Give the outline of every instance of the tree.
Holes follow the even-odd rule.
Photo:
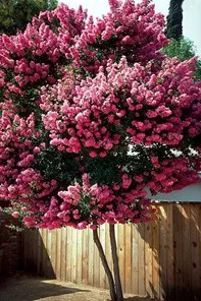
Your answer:
[[[22,221],[27,227],[46,228],[50,229],[70,226],[80,230],[88,227],[92,229],[95,243],[98,249],[108,279],[112,301],[123,301],[115,235],[115,223],[144,223],[156,218],[156,210],[146,196],[148,189],[154,195],[159,192],[168,192],[184,187],[199,180],[197,173],[200,169],[201,101],[201,83],[194,78],[195,58],[182,62],[177,59],[168,58],[159,50],[168,43],[163,33],[164,19],[160,14],[155,14],[153,5],[147,0],[138,5],[130,0],[123,4],[116,0],[109,0],[111,13],[96,22],[91,18],[86,19],[86,14],[81,8],[76,11],[62,5],[52,12],[44,12],[29,25],[24,32],[10,37],[2,35],[0,46],[1,98],[0,137],[0,199],[5,202],[16,219]],[[98,236],[97,228],[105,223],[109,223],[111,248],[114,272],[109,266]]]
[[[187,39],[182,38],[178,40],[174,40],[174,38],[164,49],[165,54],[166,54],[171,57],[177,57],[182,61],[189,59],[195,56],[196,56],[193,42]],[[201,61],[199,57],[196,64],[196,70],[195,75],[197,79],[201,79]]]
[[[51,10],[56,8],[58,1],[56,0],[1,0],[0,7],[0,33],[12,34],[16,34],[17,30],[24,30],[26,26],[31,20],[33,16],[37,16],[41,11]]]
[[[172,38],[177,40],[181,38],[183,33],[182,20],[183,22],[183,14],[182,5],[184,1],[185,0],[170,0],[169,15],[168,13],[167,22],[166,34],[168,38]]]

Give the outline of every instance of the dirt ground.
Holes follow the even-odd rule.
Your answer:
[[[55,280],[47,280],[39,278],[34,278],[30,276],[18,276],[11,279],[4,281],[0,283],[0,301],[103,301],[110,300],[108,292],[104,290],[100,290],[96,289],[86,286],[78,286],[74,284],[70,283],[59,282]],[[150,301],[149,299],[145,298],[126,296],[126,301]]]

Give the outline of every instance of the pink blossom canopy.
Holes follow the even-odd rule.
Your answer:
[[[149,0],[145,0],[138,4],[131,0],[124,1],[110,0],[110,13],[94,21],[83,9],[73,10],[62,4],[53,11],[43,12],[28,25],[25,31],[13,36],[1,35],[0,40],[0,112],[0,204],[4,201],[9,206],[14,218],[21,219],[26,226],[52,228],[67,226],[83,229],[89,226],[93,229],[104,223],[134,223],[145,222],[153,218],[155,211],[147,197],[148,190],[154,195],[160,192],[170,192],[184,187],[199,180],[201,144],[201,83],[194,77],[196,58],[181,62],[177,58],[170,59],[160,51],[168,42],[163,32],[164,24],[163,16],[155,13],[153,4]]]

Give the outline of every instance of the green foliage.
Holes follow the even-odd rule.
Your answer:
[[[170,0],[169,13],[167,19],[167,25],[166,34],[168,38],[172,38],[177,40],[181,38],[182,36],[183,29],[182,25],[183,17],[183,12],[182,5],[184,1],[185,0]]]
[[[1,0],[0,3],[0,33],[3,33],[11,35],[16,33],[18,29],[19,30],[24,30],[26,26],[31,20],[33,16],[37,16],[41,11],[54,9],[57,5],[58,1],[56,0]]]
[[[85,218],[89,217],[90,213],[90,208],[89,206],[91,198],[88,196],[86,195],[82,197],[78,205],[79,210],[83,216],[87,217]]]
[[[108,185],[115,182],[120,182],[119,169],[118,171],[117,161],[121,159],[116,157],[112,154],[104,158],[99,158],[99,157],[91,159],[92,158],[86,158],[85,161],[86,169],[89,174],[90,172],[91,180],[92,184],[98,183],[99,184]]]
[[[44,150],[45,151],[40,152],[35,163],[35,164],[37,168],[42,174],[45,178],[47,180],[55,179],[56,180],[62,185],[62,183],[65,183],[65,187],[68,185],[72,184],[73,180],[76,178],[80,178],[78,160],[77,162],[74,154],[70,154],[66,152],[58,152],[54,147],[50,147]]]
[[[182,38],[178,40],[172,40],[171,43],[164,48],[164,53],[168,55],[170,57],[177,57],[182,61],[189,59],[196,55],[195,53],[194,46],[193,42],[187,39]],[[197,64],[197,69],[195,75],[197,79],[201,79],[201,61],[199,58]]]
[[[111,183],[121,183],[121,176],[122,172],[121,167],[124,166],[124,170],[127,174],[136,175],[140,174],[145,171],[151,171],[152,166],[146,151],[141,145],[136,145],[132,150],[132,155],[128,152],[127,156],[124,150],[118,154],[114,153],[109,154],[107,157],[103,158],[98,157],[92,159],[88,157],[84,159],[86,172],[89,173],[91,178],[91,183],[93,184],[97,183],[101,185],[111,185]]]
[[[195,54],[193,42],[187,39],[182,38],[178,40],[174,40],[174,38],[164,49],[164,51],[168,56],[173,57],[177,57],[182,61],[190,58],[194,56]]]

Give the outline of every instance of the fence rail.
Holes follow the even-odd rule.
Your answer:
[[[157,298],[161,300],[176,297],[177,300],[201,300],[201,204],[171,204],[166,203],[158,206],[160,212],[158,221],[144,225],[117,225],[116,229],[119,259],[122,281],[125,292],[135,294],[141,296],[149,296]],[[100,262],[99,256],[93,241],[92,230],[77,231],[71,228],[65,228],[57,230],[44,230],[36,231],[30,230],[24,233],[24,263],[25,269],[37,272],[38,274],[50,277],[55,277],[63,281],[69,281],[77,283],[81,283],[103,288],[108,288],[106,277]],[[103,225],[99,231],[99,235],[108,259],[111,265],[111,255],[109,243],[109,238],[108,225]]]

